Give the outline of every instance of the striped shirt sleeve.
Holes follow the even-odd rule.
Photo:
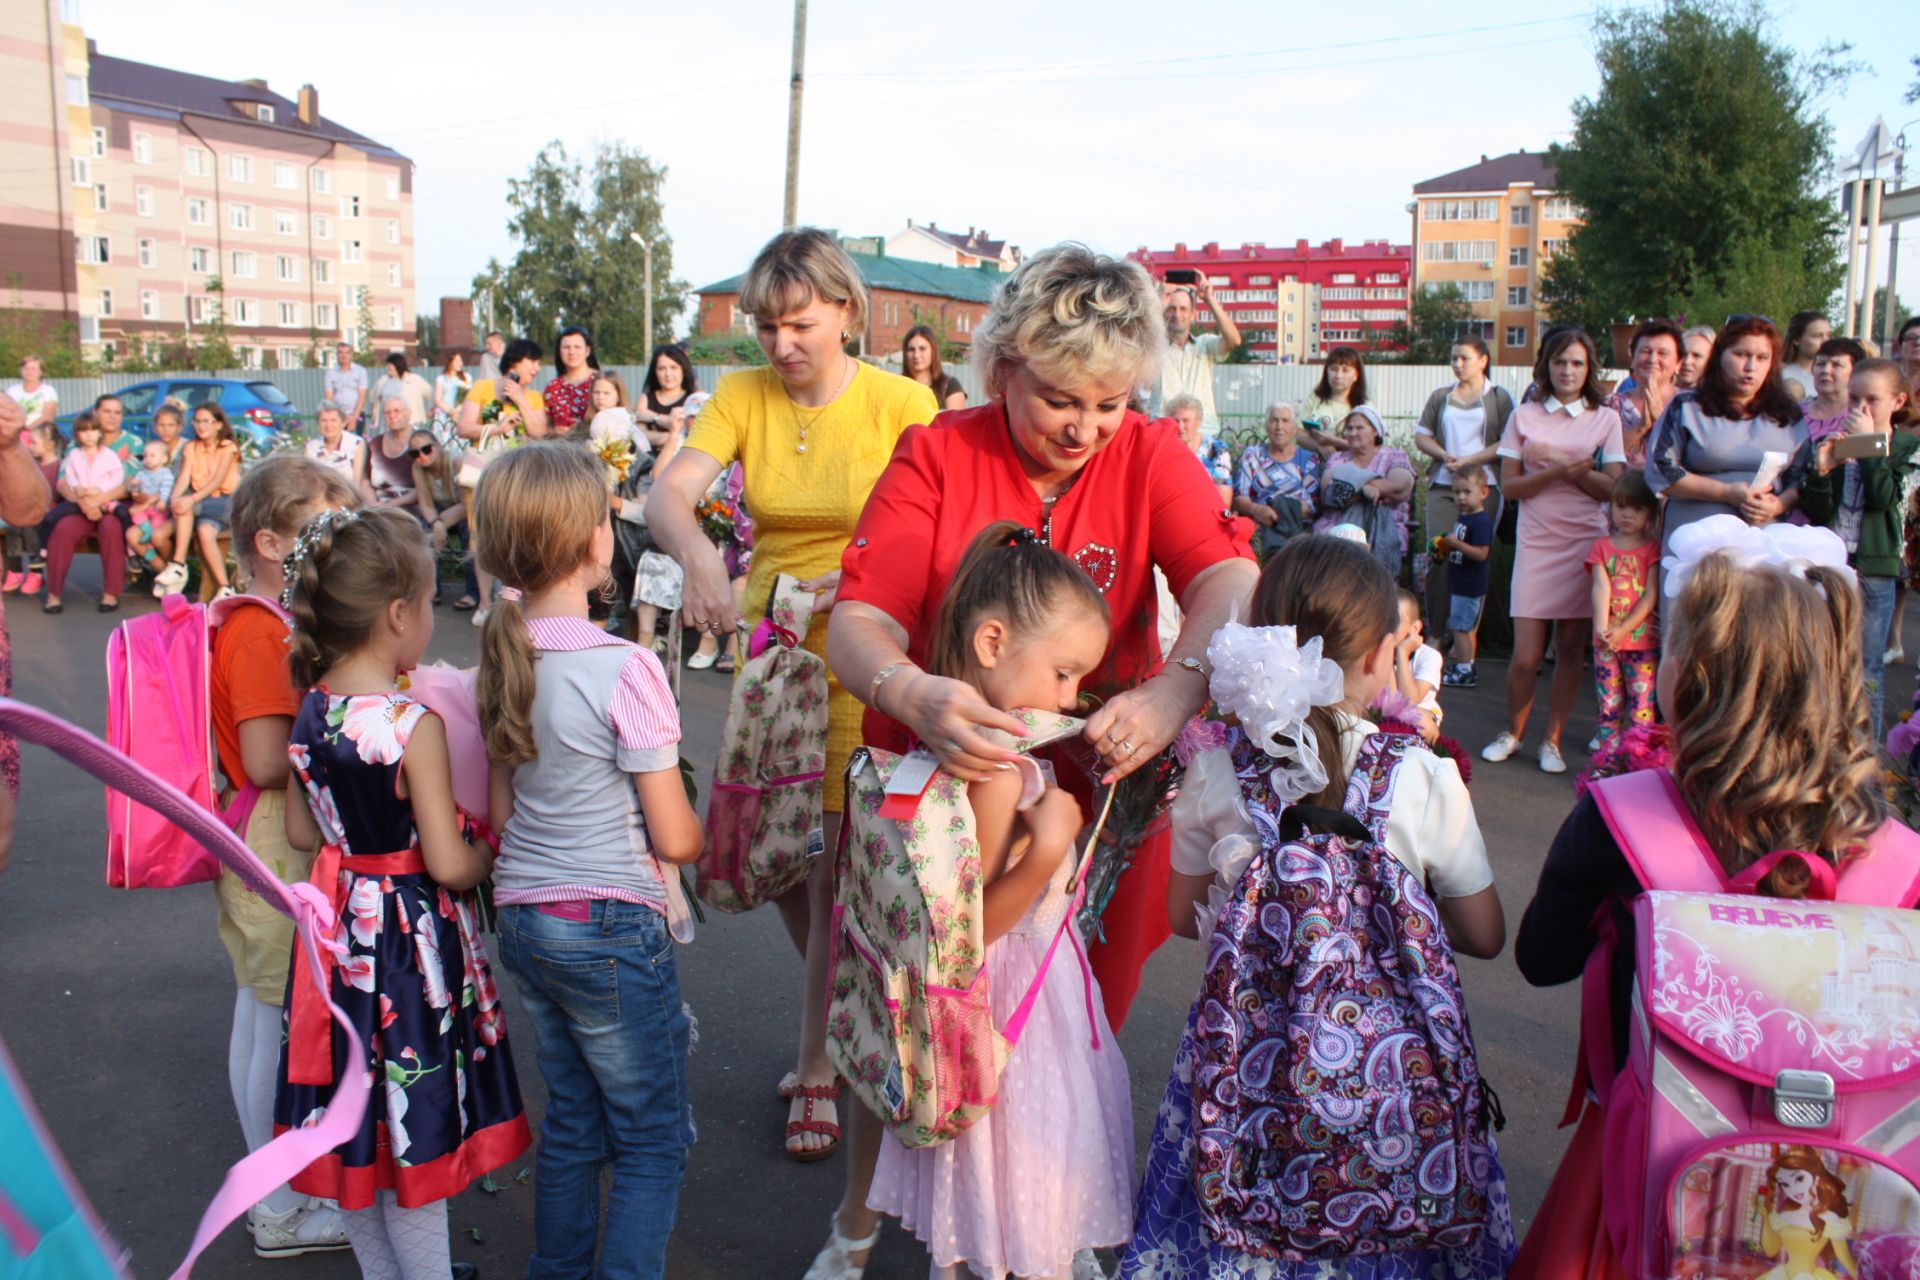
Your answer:
[[[678,767],[681,733],[678,712],[661,664],[653,653],[636,647],[620,668],[608,714],[617,739],[616,764],[625,772],[654,772]]]

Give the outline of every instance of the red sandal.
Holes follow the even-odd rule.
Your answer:
[[[801,1085],[795,1088],[793,1097],[803,1102],[802,1119],[786,1123],[784,1141],[790,1143],[794,1137],[804,1133],[822,1134],[831,1140],[826,1146],[811,1150],[786,1147],[786,1152],[795,1162],[810,1163],[824,1159],[834,1154],[840,1145],[841,1127],[837,1122],[814,1120],[814,1102],[822,1100],[839,1102],[841,1091],[837,1081],[826,1085]]]

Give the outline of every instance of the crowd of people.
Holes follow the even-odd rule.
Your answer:
[[[986,1113],[946,1142],[915,1142],[844,1091],[828,1011],[847,946],[845,860],[870,848],[858,837],[776,898],[802,991],[783,1145],[796,1161],[844,1157],[844,1192],[807,1280],[857,1280],[888,1216],[926,1244],[936,1276],[1104,1277],[1095,1249],[1116,1250],[1122,1277],[1613,1275],[1598,1205],[1557,1187],[1521,1247],[1451,953],[1497,957],[1508,929],[1462,768],[1442,738],[1441,690],[1474,685],[1487,596],[1505,590],[1514,629],[1506,730],[1480,754],[1497,763],[1522,749],[1542,664],[1554,660],[1539,766],[1554,774],[1591,646],[1601,760],[1664,721],[1678,792],[1718,867],[1780,897],[1807,892],[1779,856],[1844,868],[1886,819],[1877,752],[1897,590],[1920,543],[1914,495],[1920,318],[1903,326],[1898,361],[1804,323],[1735,315],[1716,332],[1648,320],[1632,334],[1630,377],[1608,387],[1594,340],[1576,327],[1549,330],[1519,399],[1490,382],[1486,345],[1467,337],[1414,425],[1410,456],[1369,400],[1363,355],[1336,347],[1306,403],[1269,408],[1264,439],[1236,452],[1219,431],[1211,367],[1240,337],[1192,332],[1210,285],[1154,282],[1140,266],[1067,245],[1033,255],[1003,285],[972,340],[985,401],[968,406],[930,331],[908,334],[899,375],[847,354],[869,305],[859,272],[830,234],[802,227],[774,237],[741,282],[767,362],[702,391],[684,350],[661,347],[637,396],[598,363],[587,332],[559,333],[554,378],[536,390],[540,345],[493,334],[477,380],[452,356],[430,386],[397,354],[374,389],[343,348],[306,447],[245,466],[218,406],[156,413],[151,442],[129,440],[111,395],[77,418],[67,451],[29,385],[0,406],[0,514],[16,524],[7,589],[23,589],[43,547],[49,612],[80,541],[98,539],[112,608],[129,560],[177,591],[195,552],[218,591],[285,607],[236,609],[214,638],[211,709],[228,793],[258,790],[244,838],[291,880],[311,878],[339,912],[330,989],[370,1055],[354,1065],[292,963],[292,929],[230,875],[216,889],[238,993],[229,1053],[234,1100],[250,1148],[311,1119],[350,1066],[380,1080],[357,1136],[254,1207],[247,1225],[263,1256],[349,1247],[372,1280],[452,1275],[444,1201],[532,1145],[515,1059],[530,1054],[550,1098],[538,1128],[532,1276],[661,1276],[693,1136],[676,953],[695,936],[678,868],[700,860],[705,835],[681,778],[679,710],[657,646],[664,615],[702,635],[693,665],[735,664],[782,581],[813,597],[814,622],[795,641],[828,669],[818,853],[869,822],[843,781],[862,753],[921,754],[965,790],[978,838],[969,897],[939,928],[978,910],[991,1022],[1024,1027]],[[1218,1013],[1264,999],[1247,974],[1345,982],[1276,896],[1345,918],[1358,876],[1420,949],[1424,1010],[1446,1022],[1407,1086],[1391,1050],[1392,980],[1323,987],[1353,1004],[1300,1042],[1292,1095],[1250,1120],[1283,1135],[1236,1146],[1254,1059],[1222,1041]],[[1639,893],[1618,835],[1583,794],[1550,851],[1515,947],[1530,982],[1570,982],[1600,945],[1602,906]],[[457,806],[449,730],[405,679],[427,650],[449,540],[469,549],[465,596],[482,634],[476,693],[491,784],[484,814]],[[1075,899],[1074,848],[1102,793],[1176,751],[1186,772],[1166,822],[1142,837],[1078,963],[1050,963]],[[1160,1059],[1169,1080],[1149,1148],[1138,1161],[1119,1028],[1150,956],[1172,934],[1211,939],[1186,1035]],[[1322,1208],[1401,1179],[1416,1153],[1436,1229]],[[1367,1096],[1409,1097],[1404,1129],[1352,1135],[1348,1103],[1299,1081],[1347,1081],[1366,1043]],[[532,1043],[508,1037],[471,889],[485,882]],[[1035,711],[1081,716],[1076,747],[1042,771],[1015,748]],[[60,502],[34,502],[11,455],[21,430]],[[1342,1153],[1337,1173],[1273,1164],[1293,1144]],[[1322,838],[1384,849],[1378,860],[1312,860]]]

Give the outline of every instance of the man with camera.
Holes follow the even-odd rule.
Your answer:
[[[1164,416],[1167,406],[1177,397],[1190,394],[1201,403],[1203,434],[1210,440],[1217,438],[1220,426],[1214,402],[1214,367],[1240,346],[1243,337],[1229,314],[1218,305],[1211,282],[1204,273],[1189,269],[1170,269],[1166,274],[1162,292],[1169,347],[1151,403],[1153,416]],[[1194,335],[1192,328],[1198,305],[1203,302],[1212,313],[1218,327],[1218,334]]]

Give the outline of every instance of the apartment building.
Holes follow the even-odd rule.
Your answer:
[[[1215,299],[1237,324],[1255,360],[1283,363],[1319,361],[1330,347],[1348,345],[1368,351],[1386,346],[1392,328],[1407,317],[1411,266],[1408,246],[1373,240],[1351,245],[1338,238],[1314,246],[1302,238],[1287,248],[1255,243],[1227,249],[1213,241],[1193,250],[1182,242],[1170,250],[1137,249],[1130,257],[1146,266],[1155,277],[1164,279],[1169,268],[1202,271],[1214,286]],[[1203,305],[1196,320],[1211,325],[1213,318]]]
[[[1487,342],[1497,364],[1527,364],[1533,362],[1535,345],[1546,318],[1538,290],[1546,262],[1564,247],[1581,217],[1570,198],[1555,191],[1556,173],[1544,155],[1523,151],[1492,158],[1483,155],[1477,164],[1415,184],[1408,212],[1413,218],[1415,283],[1422,290],[1452,282],[1464,292],[1473,310],[1472,330]]]
[[[0,308],[28,311],[50,327],[71,323],[89,357],[99,359],[148,346],[162,350],[199,341],[219,309],[231,343],[249,365],[296,365],[339,340],[410,350],[416,340],[412,163],[399,153],[322,116],[312,84],[287,99],[261,80],[228,81],[101,54],[61,0],[0,0],[10,38],[0,42],[0,169],[9,173],[9,201],[0,207]]]

